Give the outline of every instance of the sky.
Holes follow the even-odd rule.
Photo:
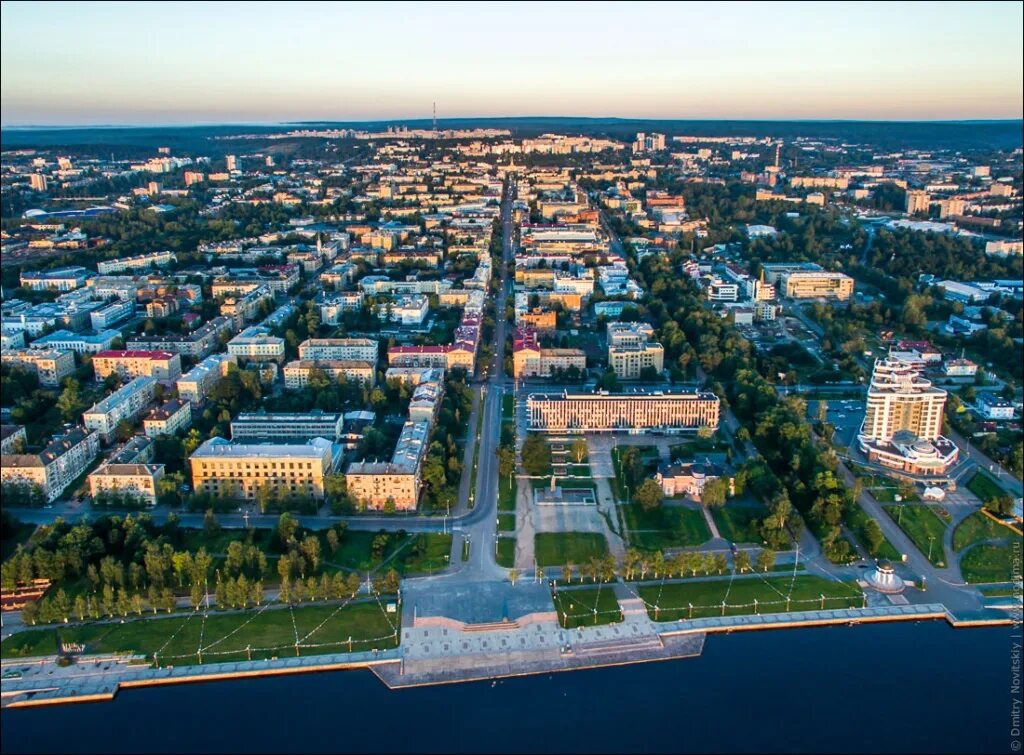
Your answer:
[[[1024,111],[1024,3],[714,3],[345,3],[11,2],[0,3],[0,124],[5,125],[163,124],[429,118],[435,100],[439,117],[548,116],[707,119],[828,119],[925,120],[1021,118]]]

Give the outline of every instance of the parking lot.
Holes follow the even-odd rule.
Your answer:
[[[807,402],[809,421],[816,422],[818,418],[819,404],[824,402],[827,406],[827,420],[835,429],[833,440],[836,445],[846,448],[852,446],[864,417],[865,401],[857,399],[849,399],[837,400],[811,400]]]

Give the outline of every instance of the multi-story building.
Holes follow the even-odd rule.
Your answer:
[[[347,291],[326,295],[319,304],[320,316],[323,323],[331,325],[337,325],[345,312],[357,312],[363,307],[363,294],[359,291]]]
[[[0,456],[0,480],[5,484],[24,484],[38,486],[49,502],[58,499],[65,489],[84,472],[99,452],[99,437],[83,427],[76,427],[55,438],[38,454],[14,454]]]
[[[98,433],[104,442],[108,442],[113,438],[118,423],[122,421],[132,422],[144,411],[152,400],[155,392],[156,378],[142,376],[134,378],[124,386],[83,413],[83,422],[86,427]]]
[[[403,325],[419,325],[425,320],[429,311],[429,302],[427,296],[420,294],[413,294],[398,297],[378,306],[378,315],[381,320],[392,322],[397,322]]]
[[[528,377],[548,377],[557,372],[567,370],[573,367],[582,372],[586,370],[586,357],[584,352],[578,349],[544,348],[539,347],[535,331],[528,328],[520,328],[515,332],[513,340],[513,374],[516,379]]]
[[[97,333],[76,333],[66,330],[57,330],[32,342],[29,346],[34,349],[53,349],[94,354],[111,348],[115,340],[122,338],[118,330],[104,330]]]
[[[842,273],[826,271],[814,263],[767,263],[763,267],[765,277],[768,283],[778,283],[782,293],[792,299],[821,298],[836,299],[842,301],[849,300],[854,290],[854,279]]]
[[[231,318],[236,329],[240,329],[250,322],[258,318],[264,303],[273,303],[274,297],[268,287],[259,286],[240,295],[227,297],[221,305],[219,310],[221,315]]]
[[[375,381],[375,367],[373,363],[355,360],[296,360],[285,364],[284,369],[284,381],[287,389],[301,389],[307,385],[310,374],[313,370],[321,370],[333,381],[345,380],[350,381],[359,381],[373,385]]]
[[[704,427],[717,428],[719,419],[719,399],[715,394],[708,392],[655,391],[623,394],[593,393],[529,394],[527,401],[527,414],[530,431],[581,433],[588,432],[627,432],[647,429],[673,432]]]
[[[271,413],[263,412],[241,413],[231,423],[231,437],[233,441],[268,442],[307,441],[316,438],[325,438],[335,443],[343,436],[344,426],[342,413],[327,413],[315,410],[307,413]]]
[[[348,493],[363,505],[373,509],[383,509],[392,506],[397,510],[411,510],[416,508],[420,491],[422,461],[428,445],[431,423],[424,421],[414,422],[410,421],[405,423],[394,453],[390,462],[356,462],[349,465],[345,476]]]
[[[180,398],[172,398],[150,412],[143,421],[144,434],[148,437],[154,438],[160,435],[173,435],[190,427],[192,423],[191,403],[187,400]]]
[[[650,340],[654,331],[648,323],[620,323],[616,322],[607,324],[608,344],[608,365],[620,379],[631,380],[640,378],[644,370],[648,368],[653,369],[659,377],[664,367],[664,350],[661,344]]]
[[[223,316],[215,318],[188,334],[170,334],[158,336],[138,336],[127,341],[127,348],[134,350],[162,350],[171,351],[197,359],[201,359],[212,353],[218,346],[221,333],[232,333],[232,321]]]
[[[183,375],[176,381],[179,397],[189,401],[194,404],[201,403],[205,398],[207,394],[222,377],[226,376],[229,366],[237,364],[237,358],[230,354],[217,354],[207,357],[197,364],[187,373]]]
[[[24,426],[4,424],[0,426],[0,454],[8,454],[19,453],[23,450],[27,443],[27,435]]]
[[[285,342],[283,338],[272,335],[270,329],[262,326],[251,326],[232,338],[227,345],[227,352],[239,359],[259,361],[283,361],[285,354]]]
[[[323,438],[316,438],[304,444],[253,444],[232,442],[219,437],[215,437],[201,444],[190,458],[192,483],[194,490],[211,495],[254,500],[262,489],[272,496],[285,497],[292,496],[322,500],[324,496],[324,479],[335,468],[331,442]]]
[[[102,261],[97,261],[97,271],[102,275],[106,275],[125,271],[167,266],[177,261],[176,253],[169,251],[163,251],[153,253]]]
[[[179,354],[166,351],[143,351],[109,350],[97,353],[93,358],[93,365],[97,380],[103,380],[111,374],[119,374],[124,381],[141,376],[153,377],[159,380],[174,380],[181,375],[181,358]]]
[[[308,339],[300,344],[298,350],[299,358],[303,360],[353,360],[376,363],[378,355],[378,341],[367,338],[328,338],[326,339]]]
[[[90,313],[90,322],[93,330],[100,331],[106,329],[115,324],[131,317],[135,314],[135,305],[133,301],[116,300]]]
[[[158,498],[158,483],[164,477],[164,464],[126,463],[106,463],[87,477],[92,498],[109,494],[132,497],[140,500],[148,506],[155,506]]]
[[[60,269],[37,271],[23,271],[20,275],[20,285],[31,290],[40,291],[70,291],[85,286],[89,279],[95,274],[83,267],[65,267]]]
[[[927,213],[931,203],[930,195],[924,191],[907,190],[906,195],[906,199],[905,210],[908,215],[912,215],[920,213]]]
[[[991,421],[1010,420],[1014,418],[1015,412],[1013,403],[999,396],[987,391],[978,391],[974,409],[983,419]]]
[[[409,368],[435,368],[446,369],[447,363],[447,346],[396,346],[388,349],[388,363],[390,367]]]
[[[38,349],[34,348],[9,351],[0,354],[0,360],[4,364],[16,364],[36,372],[41,386],[56,387],[66,377],[73,374],[75,370],[75,360],[73,351],[53,349]]]
[[[870,460],[890,469],[913,475],[943,475],[957,461],[958,449],[951,441],[941,435],[943,412],[947,392],[936,387],[922,375],[918,366],[893,358],[876,360],[867,396],[865,416],[858,437],[859,446]]]

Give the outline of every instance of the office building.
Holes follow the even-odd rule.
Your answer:
[[[703,427],[717,428],[719,419],[719,399],[715,394],[708,392],[679,392],[671,391],[639,392],[623,394],[593,393],[570,393],[566,391],[560,394],[529,394],[527,401],[528,428],[535,431],[576,433],[593,432],[629,432],[643,430],[659,430],[673,433]]]
[[[274,497],[292,497],[324,499],[324,479],[334,468],[334,459],[331,442],[323,438],[316,438],[303,444],[260,444],[238,443],[215,437],[201,444],[189,459],[194,490],[211,495],[254,500],[261,490]]]
[[[278,413],[258,412],[240,413],[231,423],[231,439],[235,441],[258,442],[302,442],[322,437],[336,443],[342,436],[344,428],[343,413],[327,413],[315,410],[307,413]]]

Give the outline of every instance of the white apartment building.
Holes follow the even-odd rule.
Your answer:
[[[216,354],[205,358],[175,382],[180,397],[194,404],[202,403],[207,394],[220,379],[227,375],[228,369],[231,365],[237,365],[237,357],[231,354]]]
[[[328,338],[326,339],[308,339],[300,344],[298,350],[299,358],[303,360],[355,360],[376,363],[378,356],[378,341],[367,338]]]
[[[39,378],[40,385],[48,387],[57,387],[63,378],[73,374],[75,370],[74,352],[55,349],[19,349],[0,353],[0,360],[4,364],[16,364],[35,372]]]
[[[48,502],[56,501],[68,486],[84,472],[99,452],[99,439],[97,435],[81,427],[75,427],[59,437],[55,437],[39,454],[6,454],[0,457],[0,482],[7,484],[19,484],[38,485]]]
[[[192,426],[191,404],[187,399],[175,398],[167,401],[159,407],[153,409],[143,421],[144,434],[148,437],[154,438],[160,435],[173,435]]]
[[[260,326],[252,326],[244,330],[230,340],[227,345],[228,353],[240,359],[260,361],[280,361],[284,359],[285,353],[285,342],[283,338],[271,335],[271,329]]]
[[[113,438],[117,426],[122,420],[132,422],[145,410],[153,398],[157,381],[151,377],[137,377],[118,390],[83,413],[83,423],[89,429],[98,433],[104,442],[108,442]]]

